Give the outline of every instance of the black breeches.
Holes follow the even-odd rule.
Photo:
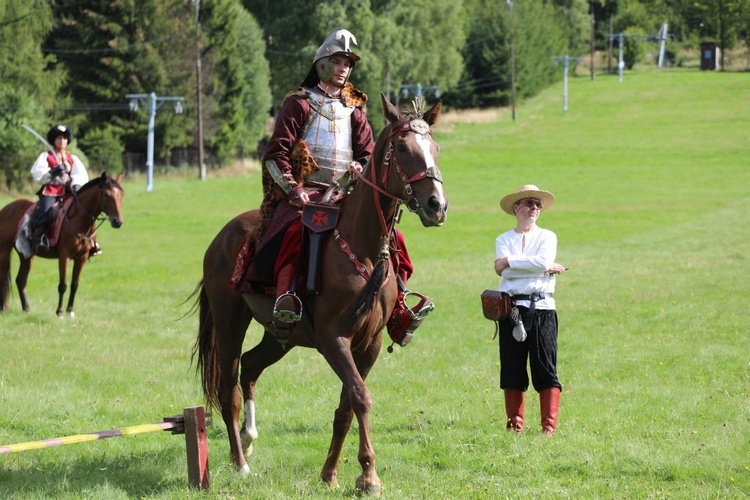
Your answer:
[[[523,317],[527,332],[527,339],[522,342],[516,341],[512,335],[514,324],[509,320],[501,321],[500,326],[500,385],[502,389],[515,389],[526,391],[529,385],[529,378],[527,370],[527,362],[530,368],[532,385],[537,392],[552,387],[562,388],[557,376],[556,364],[557,360],[557,340],[558,326],[556,310],[542,310],[536,309],[534,313],[533,324],[527,308],[519,307],[519,311]]]
[[[32,217],[32,227],[36,228],[42,225],[47,225],[49,220],[50,211],[56,201],[57,198],[53,196],[39,195],[38,205]]]

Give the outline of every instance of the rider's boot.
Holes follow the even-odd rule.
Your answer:
[[[89,258],[100,255],[102,254],[102,250],[99,244],[95,241],[94,242],[89,251]]]
[[[293,264],[286,264],[278,273],[276,281],[277,297],[273,310],[274,324],[276,326],[277,338],[281,341],[287,340],[295,324],[301,319],[302,309],[302,304],[300,299],[292,290],[292,286],[297,274],[297,266]]]
[[[413,337],[413,333],[421,324],[430,312],[434,309],[434,305],[430,297],[414,292],[409,291],[406,287],[406,276],[399,276],[399,293],[395,306],[387,323],[387,331],[393,342],[403,347],[410,343]],[[420,299],[416,305],[410,308],[405,300],[410,295],[414,295]],[[387,350],[392,351],[392,346]]]
[[[34,229],[32,233],[31,241],[31,245],[35,254],[41,251],[49,250],[49,242],[46,235],[47,231],[47,227],[43,224],[38,224]]]

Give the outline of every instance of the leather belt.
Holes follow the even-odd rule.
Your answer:
[[[553,298],[554,294],[550,293],[535,293],[528,295],[511,295],[516,300],[521,300],[535,302],[547,298]]]

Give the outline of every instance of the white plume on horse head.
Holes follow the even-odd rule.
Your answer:
[[[334,35],[334,39],[338,39],[343,38],[344,44],[344,50],[348,52],[350,51],[350,41],[354,43],[354,45],[358,45],[355,36],[351,32],[343,28],[339,28],[341,29],[336,30]]]

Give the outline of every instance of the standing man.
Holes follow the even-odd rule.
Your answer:
[[[500,385],[504,393],[508,429],[520,434],[524,424],[524,396],[529,384],[527,362],[530,368],[532,384],[540,395],[542,433],[550,435],[555,433],[557,422],[560,395],[562,387],[557,376],[557,347],[558,325],[554,296],[556,275],[564,273],[566,268],[555,262],[557,249],[557,237],[554,232],[538,227],[537,222],[541,212],[550,208],[554,202],[554,195],[533,185],[524,185],[502,198],[500,204],[503,211],[516,218],[515,228],[500,235],[496,240],[495,272],[502,277],[498,289],[512,296],[514,307],[509,318],[500,323]]]
[[[364,112],[368,96],[348,82],[351,72],[360,58],[352,49],[357,43],[353,34],[344,28],[336,28],[330,32],[315,54],[310,71],[298,89],[288,94],[281,107],[274,130],[263,156],[263,180],[264,198],[254,239],[255,248],[246,277],[252,282],[261,283],[266,282],[275,283],[277,294],[274,315],[277,330],[289,330],[301,317],[301,301],[294,291],[293,284],[300,264],[302,226],[301,209],[307,202],[318,202],[330,185],[348,174],[353,176],[362,171],[370,160],[374,147],[373,134]],[[413,269],[400,232],[396,231],[398,246],[401,250],[398,273],[405,283]],[[404,313],[399,300],[393,316]]]

